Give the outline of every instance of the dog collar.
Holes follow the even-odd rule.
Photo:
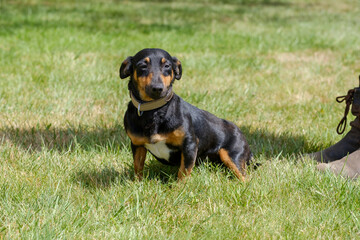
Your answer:
[[[156,109],[161,107],[171,100],[174,94],[172,91],[168,93],[165,97],[153,101],[145,102],[141,103],[138,99],[135,98],[131,91],[129,91],[132,104],[137,108],[138,117],[139,115],[140,117],[143,113],[143,111],[148,111]]]

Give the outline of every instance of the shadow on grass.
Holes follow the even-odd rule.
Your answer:
[[[254,157],[261,155],[267,158],[272,158],[276,157],[280,155],[286,156],[295,155],[312,152],[319,150],[319,147],[323,148],[324,146],[312,142],[303,135],[296,135],[289,133],[281,133],[277,134],[263,129],[254,129],[250,126],[241,126],[240,128],[246,137],[247,140],[250,145],[252,153],[254,154]]]
[[[256,160],[259,155],[270,160],[281,155],[282,156],[288,156],[293,155],[298,156],[303,153],[317,151],[319,147],[312,144],[303,136],[299,136],[287,133],[276,134],[262,129],[254,129],[250,126],[244,126],[240,128],[246,136],[247,140],[251,146],[251,149],[254,155],[255,165],[251,166],[256,168]],[[119,172],[111,168],[105,168],[102,170],[86,170],[76,173],[75,177],[75,181],[79,182],[85,189],[107,188],[114,184],[124,185],[128,181],[136,181],[134,174],[134,169],[131,162],[128,167],[125,167],[123,171]],[[144,170],[144,178],[158,181],[162,184],[168,184],[177,180],[178,166],[168,166],[159,162],[148,153]],[[201,159],[198,165],[203,164]],[[225,165],[219,167],[226,169]],[[207,163],[211,165],[216,163]],[[218,169],[215,166],[214,169]]]
[[[113,184],[125,185],[128,181],[132,182],[137,181],[134,174],[134,168],[130,166],[125,168],[120,172],[111,167],[106,167],[100,170],[96,169],[84,169],[73,174],[72,179],[73,181],[81,186],[85,189],[89,190],[100,189],[105,189],[110,188]],[[156,180],[161,182],[161,184],[167,184],[176,181],[176,179],[178,168],[164,165],[160,163],[155,160],[149,161],[149,158],[144,171],[144,178],[151,180]]]
[[[105,148],[109,150],[114,150],[123,148],[127,139],[126,133],[121,125],[117,124],[109,128],[101,127],[93,127],[85,126],[62,128],[54,128],[50,126],[22,128],[10,127],[4,127],[0,129],[0,141],[7,142],[11,142],[14,146],[19,146],[25,150],[30,152],[37,151],[41,151],[45,149],[50,150],[55,150],[61,152],[66,152],[73,151],[76,147],[87,151],[95,149],[100,149]]]
[[[106,149],[110,151],[117,151],[125,147],[130,143],[122,126],[117,124],[109,128],[83,126],[75,127],[71,127],[59,129],[51,127],[37,127],[27,128],[3,127],[0,131],[0,140],[7,142],[31,152],[35,151],[54,150],[61,153],[72,151],[79,148],[86,151]],[[280,155],[284,156],[297,155],[303,153],[317,151],[319,146],[308,142],[305,136],[298,136],[287,133],[276,134],[262,129],[255,129],[250,126],[242,126],[241,129],[251,147],[255,161],[259,155],[269,160]],[[114,183],[125,184],[126,181],[134,181],[134,170],[132,164],[132,159],[129,165],[121,173],[112,168],[105,168],[101,170],[84,170],[77,172],[74,176],[74,181],[79,183],[87,189],[96,188],[108,188]],[[177,177],[178,167],[164,165],[154,159],[148,152],[145,169],[145,177],[150,180],[155,179],[165,184],[176,181]]]
[[[120,174],[119,172],[112,168],[105,168],[100,171],[99,170],[81,171],[78,172],[73,175],[73,180],[78,183],[82,186],[87,189],[95,189],[102,188],[100,189],[108,188],[114,183],[118,181]]]
[[[251,150],[254,155],[254,162],[248,167],[256,170],[257,167],[262,167],[257,162],[258,157],[260,156],[270,161],[270,160],[280,156],[288,157],[291,156],[300,160],[302,154],[317,151],[326,147],[327,146],[312,142],[303,135],[296,135],[289,133],[279,133],[279,134],[262,129],[255,129],[250,126],[242,126],[241,129],[251,147]],[[159,162],[148,153],[146,161],[146,165],[144,171],[144,176],[149,180],[158,180],[163,184],[167,184],[176,181],[179,167],[177,166],[168,166]],[[132,166],[130,166],[122,173],[120,175],[130,180],[134,180],[134,170]],[[207,159],[205,160],[200,160],[197,165],[204,164],[213,165],[213,170],[218,169],[217,167],[224,168],[227,172],[227,168],[221,164],[216,163],[212,163]]]

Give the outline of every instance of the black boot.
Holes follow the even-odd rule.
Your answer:
[[[324,163],[330,162],[341,159],[342,158],[348,154],[350,154],[360,148],[360,122],[359,117],[355,117],[357,118],[352,122],[349,124],[352,126],[351,130],[347,133],[343,139],[342,139],[337,143],[324,150],[309,154],[309,156],[319,162],[326,162]]]
[[[360,114],[360,87],[349,90],[347,95],[336,98],[339,103],[345,101],[346,101],[346,107],[343,119],[342,119],[337,128],[337,133],[342,134],[345,130],[346,124],[348,111],[351,104],[353,104],[351,111],[354,116],[357,116],[355,120],[350,123],[351,129],[339,142],[328,148],[314,153],[308,154],[308,156],[314,159],[319,162],[330,162],[341,159],[348,154],[350,154],[360,148],[360,122],[359,118]],[[360,82],[360,75],[359,80]]]

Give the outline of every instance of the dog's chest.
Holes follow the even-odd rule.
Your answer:
[[[166,145],[166,141],[164,140],[152,144],[148,143],[145,144],[145,148],[151,152],[152,154],[161,159],[163,159],[169,161],[170,155],[170,153],[173,151]]]

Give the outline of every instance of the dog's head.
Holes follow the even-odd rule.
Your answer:
[[[182,71],[181,62],[176,57],[172,57],[169,53],[161,49],[143,49],[134,56],[129,57],[124,60],[120,68],[120,78],[123,79],[130,76],[129,89],[139,96],[142,101],[150,101],[158,99],[165,96],[170,90],[171,92],[172,85],[175,79],[179,80],[182,75]]]

